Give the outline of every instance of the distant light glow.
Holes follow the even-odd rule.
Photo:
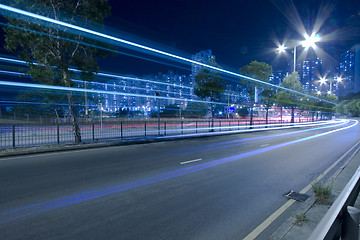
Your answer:
[[[332,93],[330,90],[326,93],[329,95],[333,94]]]
[[[165,56],[169,58],[178,60],[185,63],[196,64],[204,67],[210,69],[232,76],[238,77],[253,82],[260,84],[285,90],[296,94],[305,96],[332,104],[337,105],[336,103],[322,99],[303,93],[276,85],[266,82],[250,77],[236,73],[220,68],[199,62],[183,57],[170,53],[153,48],[126,40],[122,39],[92,30],[57,20],[29,12],[2,4],[0,4],[0,8],[6,11],[15,13],[32,18],[34,18],[45,22],[54,24],[71,29],[88,34],[86,37],[94,36],[109,40],[118,43],[126,45],[157,54]],[[311,39],[314,40],[313,36]]]

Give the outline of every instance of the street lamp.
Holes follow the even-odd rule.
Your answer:
[[[294,59],[293,72],[295,72],[296,68],[296,55],[297,46],[301,46],[300,45],[306,49],[304,50],[308,50],[310,47],[314,49],[316,48],[316,42],[318,42],[321,40],[319,36],[318,35],[313,33],[311,36],[304,34],[304,36],[305,40],[301,41],[294,40],[293,43],[294,51]],[[279,54],[284,53],[287,47],[283,44],[283,45],[278,46],[277,50]]]
[[[328,89],[327,94],[330,94],[328,95],[332,94],[332,90],[334,79],[332,78],[326,79],[325,77],[321,77],[319,81],[320,85],[321,87],[321,85],[325,85],[328,80],[329,82],[329,91]],[[340,76],[338,79],[337,77],[337,82],[341,82],[342,78]]]

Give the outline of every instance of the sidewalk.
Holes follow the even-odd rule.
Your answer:
[[[311,189],[309,194],[311,197],[303,203],[301,207],[296,210],[296,214],[300,214],[304,213],[308,219],[307,221],[304,221],[299,224],[296,224],[296,215],[290,218],[279,228],[272,234],[269,240],[306,240],[310,236],[312,232],[330,207],[330,205],[321,205],[315,202],[315,198]],[[334,201],[338,196],[355,173],[360,165],[360,153],[358,147],[354,156],[346,161],[344,165],[325,183],[332,186],[332,200]],[[360,210],[360,197],[358,197],[354,207],[359,208]]]

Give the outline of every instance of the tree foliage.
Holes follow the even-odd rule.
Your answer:
[[[338,106],[336,106],[336,111],[341,114],[353,117],[360,117],[360,99],[358,98],[354,98],[349,100],[344,100],[340,102]]]
[[[251,63],[241,68],[240,67],[240,72],[245,74],[248,76],[264,82],[269,82],[269,79],[272,73],[272,66],[264,62],[252,61]],[[251,82],[245,80],[241,80],[242,85],[246,87],[246,89],[250,96],[252,102],[254,102],[255,94],[255,86],[257,87],[260,94],[266,89],[266,95],[271,95],[272,90],[271,89],[267,89],[260,86],[256,83],[251,81]]]
[[[209,111],[209,106],[203,103],[195,102],[190,102],[187,106],[183,114],[184,117],[189,118],[202,118],[206,116]]]
[[[206,99],[208,98],[212,101],[219,101],[221,97],[221,95],[224,91],[225,87],[225,83],[218,72],[203,67],[195,77],[195,84],[194,93],[202,99]],[[214,61],[209,64],[214,66],[219,67]]]
[[[255,101],[255,88],[257,88],[258,92],[261,97],[262,102],[266,107],[266,124],[268,121],[268,117],[269,107],[273,105],[276,91],[274,89],[267,86],[261,86],[261,84],[257,84],[253,82],[249,82],[244,80],[241,80],[242,85],[245,86],[247,91],[250,96],[251,102],[254,103]],[[272,66],[264,62],[252,61],[250,64],[245,66],[240,69],[241,72],[251,77],[264,82],[269,82],[269,79],[272,73]],[[251,115],[251,122],[252,120],[252,113]]]
[[[82,79],[87,81],[92,80],[94,72],[98,72],[97,58],[108,54],[103,51],[85,44],[101,44],[91,40],[87,39],[80,35],[73,34],[59,27],[54,27],[43,25],[40,21],[34,22],[8,17],[9,25],[17,27],[5,27],[5,37],[6,49],[15,54],[27,62],[30,69],[28,73],[34,80],[43,84],[72,87],[76,84],[71,80],[74,73],[69,69],[74,67],[80,70]],[[101,24],[106,16],[110,15],[110,7],[106,0],[35,0],[31,1],[21,0],[12,0],[11,6],[20,8],[27,11],[54,19],[77,25],[79,21],[85,27],[96,23]],[[76,112],[74,105],[72,92],[68,92],[66,95],[70,114],[72,119],[74,136],[76,142],[81,142],[81,136],[77,121]]]
[[[290,91],[284,90],[283,91],[282,89],[278,91],[276,100],[281,106],[288,107],[292,109],[291,122],[294,122],[294,111],[295,107],[299,106],[300,98],[301,100],[301,95],[295,93]],[[285,77],[280,85],[282,87],[290,89],[299,92],[303,92],[303,91],[299,77],[298,72],[294,72],[289,75]]]

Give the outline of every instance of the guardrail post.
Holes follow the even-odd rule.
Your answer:
[[[120,126],[121,136],[121,140],[123,137],[123,122],[120,122]]]
[[[344,214],[344,221],[343,219],[341,238],[343,240],[355,240],[359,239],[359,222],[360,210],[354,207],[348,205],[347,210]]]
[[[198,121],[196,121],[196,133],[198,133]]]
[[[95,140],[95,126],[93,125],[95,125],[93,121],[92,126],[92,138],[94,142]]]
[[[166,136],[166,120],[164,123],[164,136]]]
[[[211,131],[210,122],[209,120],[209,133]]]
[[[147,132],[146,126],[146,122],[144,122],[144,134],[145,138],[147,135],[146,130]]]
[[[181,121],[181,134],[183,134],[183,121]]]
[[[221,132],[221,121],[219,121],[219,128]]]
[[[13,148],[15,148],[15,125],[12,125],[12,136],[13,144]]]
[[[60,136],[59,138],[60,133],[59,128],[59,124],[57,124],[57,144],[60,144]]]

